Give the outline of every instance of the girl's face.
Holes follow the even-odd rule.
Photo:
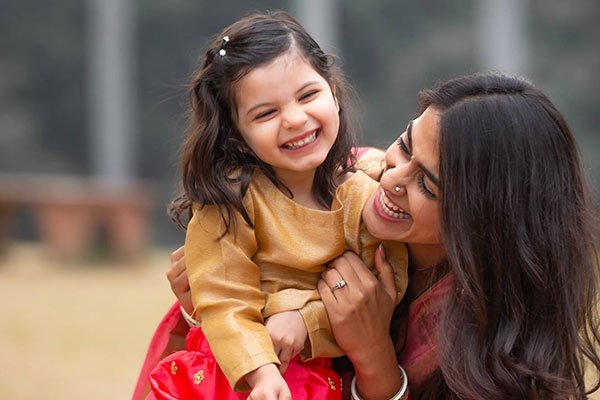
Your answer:
[[[363,220],[371,235],[383,240],[390,240],[408,243],[411,248],[421,245],[440,245],[439,197],[439,147],[438,143],[439,133],[439,113],[434,109],[428,108],[416,119],[409,124],[406,131],[400,135],[399,139],[387,149],[385,159],[386,169],[381,178],[379,190],[373,195],[363,210]]]
[[[297,51],[291,50],[265,65],[253,69],[235,85],[235,99],[237,111],[237,127],[246,143],[260,159],[271,166],[279,178],[284,180],[290,174],[313,172],[324,162],[337,137],[339,126],[338,105],[332,89],[328,83]]]

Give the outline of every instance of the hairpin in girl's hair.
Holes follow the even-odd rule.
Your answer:
[[[225,45],[229,42],[229,36],[224,36],[223,39],[223,43],[220,50],[219,51],[219,55],[224,56],[226,55]]]

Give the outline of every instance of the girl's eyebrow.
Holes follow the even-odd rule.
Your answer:
[[[420,162],[413,158],[413,159],[426,176],[437,186],[439,187],[439,178],[437,177]],[[413,121],[411,120],[407,127],[407,132],[408,146],[411,156],[413,155],[412,144],[412,129]]]
[[[406,131],[407,129],[408,148],[410,152],[411,156],[412,154],[412,130],[413,120],[409,121]]]

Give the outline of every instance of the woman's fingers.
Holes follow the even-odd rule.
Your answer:
[[[336,306],[338,301],[331,290],[327,282],[322,278],[317,284],[317,288],[320,296],[322,300],[325,305],[327,311],[330,318],[335,315],[334,309]]]
[[[185,267],[184,246],[182,246],[171,253],[171,265],[166,275],[172,290],[181,305],[189,313],[193,308],[189,282]]]
[[[361,288],[363,283],[362,279],[357,273],[357,266],[354,264],[362,264],[362,260],[357,255],[352,252],[347,252],[335,259],[324,272],[322,276],[331,287],[341,280],[343,280],[348,288],[345,287],[337,290],[337,291],[350,288]],[[367,271],[368,274],[373,275],[368,270]]]
[[[388,262],[385,257],[385,251],[382,243],[378,248],[375,255],[375,267],[379,274],[378,278],[384,289],[389,296],[396,299],[397,295],[397,289],[395,283],[395,279],[394,272],[391,266]]]
[[[171,265],[169,269],[166,274],[168,279],[171,283],[180,278],[181,275],[185,274],[185,266],[184,249],[184,245],[171,254]],[[185,279],[187,280],[187,275]]]
[[[184,247],[186,246],[181,246],[176,250],[171,253],[171,262],[173,263],[184,257]]]
[[[185,263],[183,259],[182,259],[172,264],[166,274],[169,281],[173,290],[182,291],[186,291],[190,288],[186,270],[185,267]]]

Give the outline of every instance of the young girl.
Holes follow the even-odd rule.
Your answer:
[[[195,310],[192,316],[202,324],[189,332],[186,352],[178,352],[166,358],[151,375],[152,391],[157,398],[250,399],[340,399],[341,382],[326,359],[313,359],[342,355],[332,335],[325,310],[315,287],[326,264],[348,249],[359,253],[371,266],[377,243],[360,224],[362,207],[378,185],[362,172],[351,173],[353,137],[348,119],[347,88],[331,57],[325,54],[299,23],[286,13],[278,12],[273,14],[256,14],[240,20],[224,30],[209,47],[202,67],[193,77],[191,130],[184,146],[182,166],[184,194],[173,203],[171,213],[178,222],[183,213],[191,212],[186,237],[186,263]],[[289,327],[292,346],[274,346],[264,321],[274,315],[297,310],[301,325]],[[406,251],[395,246],[396,251],[386,247],[387,257],[396,267],[397,288],[401,299],[406,286]],[[294,358],[282,378],[278,366],[281,359],[299,350],[306,363]],[[340,278],[333,290],[350,290]],[[238,391],[252,390],[250,396],[233,392]]]

